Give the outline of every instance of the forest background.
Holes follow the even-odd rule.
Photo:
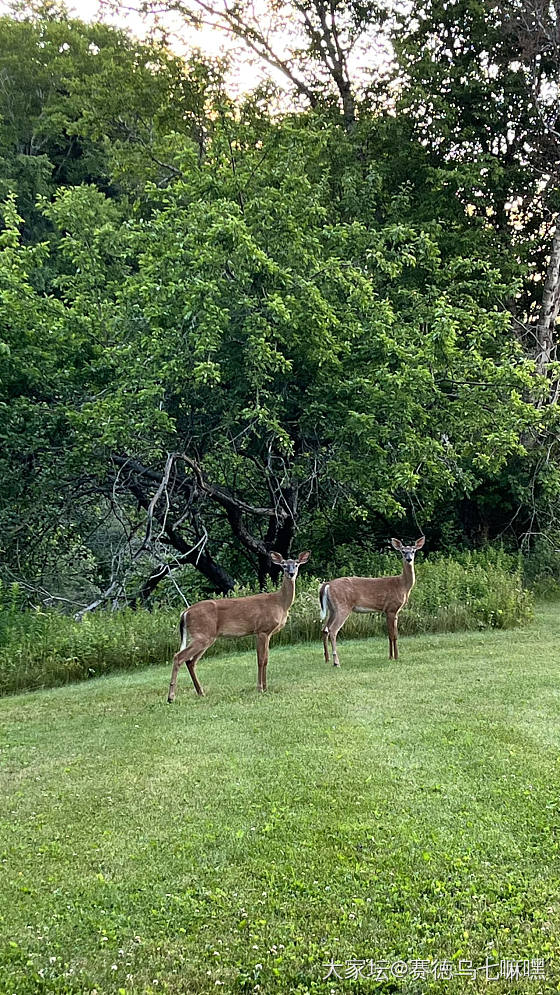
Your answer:
[[[201,24],[226,32],[252,61],[257,87],[245,94],[231,86],[239,47],[218,59],[193,48],[185,58],[147,4],[143,11],[151,28],[141,42],[120,27],[77,20],[57,3],[15,6],[0,19],[0,480],[0,544],[5,616],[26,606],[86,615],[94,608],[170,604],[277,582],[268,553],[311,548],[316,576],[391,569],[379,556],[391,536],[427,536],[426,552],[460,556],[492,544],[529,555],[533,574],[557,574],[560,504],[557,331],[560,294],[559,162],[560,8],[543,0],[435,0],[411,5],[363,0],[297,0],[221,7],[210,0],[158,4],[194,43]]]

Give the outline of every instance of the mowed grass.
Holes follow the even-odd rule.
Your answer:
[[[341,669],[325,665],[320,645],[271,647],[268,694],[257,695],[254,653],[203,659],[198,671],[208,697],[196,698],[186,670],[181,671],[176,704],[165,704],[171,664],[0,701],[1,756],[0,903],[0,993],[192,993],[231,992],[280,993],[518,991],[545,993],[560,990],[560,642],[560,605],[540,607],[535,622],[524,630],[406,637],[400,640],[400,660],[388,662],[386,638],[340,642]],[[545,959],[546,980],[420,980],[324,979],[331,957],[342,975],[353,958],[378,961],[457,960]]]

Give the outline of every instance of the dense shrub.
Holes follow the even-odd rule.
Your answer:
[[[524,581],[535,593],[539,598],[548,599],[557,599],[560,595],[560,549],[551,541],[541,537],[536,540],[529,554],[523,558],[523,569]]]
[[[56,685],[91,677],[117,669],[141,667],[170,661],[178,645],[178,610],[158,608],[152,612],[126,610],[87,615],[81,623],[53,611],[22,611],[17,586],[0,588],[0,693],[4,694],[25,689]],[[500,551],[462,554],[455,559],[436,558],[417,563],[417,582],[407,607],[399,618],[400,633],[440,632],[492,627],[507,628],[526,623],[532,617],[532,596],[523,587],[520,561]],[[285,629],[273,639],[285,643],[319,640],[318,579],[302,575],[298,581],[298,593]],[[399,562],[396,556],[369,555],[347,566],[346,572],[374,575],[395,573]],[[344,628],[344,638],[361,637],[385,632],[385,618],[375,615],[352,615]],[[254,639],[229,640],[229,652],[252,646]],[[219,641],[209,652],[222,652],[225,644]],[[252,593],[246,589],[237,589],[236,595]]]
[[[404,634],[490,628],[509,628],[527,623],[533,616],[533,596],[523,587],[520,563],[517,559],[500,552],[466,553],[458,559],[437,558],[416,563],[417,582],[411,594],[409,603],[399,616],[399,631]],[[317,584],[303,581],[286,627],[280,638],[287,642],[316,638]],[[343,630],[345,637],[359,637],[386,632],[385,617],[378,615],[352,614]],[[378,576],[397,572],[399,560],[394,556],[375,555],[360,563],[355,575]],[[342,574],[349,575],[355,572],[347,568]]]
[[[87,616],[80,622],[53,611],[45,612],[39,611],[22,613],[11,628],[9,640],[0,645],[0,694],[26,689],[63,684],[72,681],[96,676],[116,669],[140,667],[169,660],[177,647],[177,612],[153,612],[126,609],[115,613],[103,612]]]

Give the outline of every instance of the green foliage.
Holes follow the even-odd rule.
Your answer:
[[[59,271],[51,283],[56,305],[27,285],[29,308],[11,319],[25,362],[25,335],[50,313],[42,398],[35,400],[19,382],[9,388],[16,405],[28,405],[42,424],[54,416],[66,425],[67,440],[59,473],[94,474],[104,482],[113,451],[159,466],[162,451],[196,452],[213,479],[251,503],[268,501],[265,466],[282,466],[282,487],[301,487],[320,468],[319,489],[301,513],[309,524],[324,521],[322,512],[332,498],[349,525],[375,517],[397,520],[405,515],[413,494],[429,518],[438,502],[471,492],[503,471],[512,457],[524,459],[523,433],[538,425],[542,415],[525,397],[537,385],[533,368],[509,334],[508,315],[494,303],[516,290],[489,261],[465,259],[457,243],[451,256],[445,227],[437,220],[425,228],[412,216],[398,223],[386,217],[374,228],[337,218],[328,202],[329,146],[336,138],[322,123],[307,123],[296,136],[291,124],[288,167],[283,123],[270,125],[270,153],[263,163],[253,147],[254,128],[250,121],[226,125],[237,133],[235,173],[224,152],[226,133],[215,127],[207,160],[198,162],[189,139],[174,137],[173,162],[181,177],[163,191],[147,183],[141,203],[118,206],[92,185],[63,190],[43,209],[55,232],[48,255]],[[11,246],[5,266],[34,264]],[[15,433],[13,447],[29,444],[26,425],[24,441]],[[315,170],[326,180],[311,182]]]
[[[19,589],[14,586],[0,590],[0,694],[95,677],[116,669],[137,668],[170,660],[178,645],[178,610],[160,607],[151,612],[126,610],[88,614],[79,622],[55,612],[21,612]],[[464,554],[461,561],[443,559],[417,564],[417,582],[407,607],[400,615],[399,628],[402,634],[458,631],[466,629],[507,628],[527,624],[532,618],[532,597],[522,586],[520,565],[514,558],[502,553]],[[285,627],[273,640],[274,644],[321,643],[318,598],[319,579],[303,575],[299,578],[296,598]],[[382,616],[353,614],[342,631],[342,639],[386,634],[385,621]],[[368,575],[395,572],[396,557],[367,555],[360,563]],[[253,636],[242,639],[219,640],[209,651],[210,655],[235,653],[254,646]],[[237,586],[235,597],[255,593],[255,588]]]
[[[5,621],[0,613],[4,637],[0,652],[0,693],[64,684],[72,681],[91,678],[116,669],[140,667],[161,662],[177,650],[178,613],[123,610],[117,613],[100,612],[94,615],[87,615],[80,623],[55,611],[11,612]]]
[[[283,528],[279,513],[288,509],[291,533],[282,535],[286,552],[296,532],[313,549],[316,573],[340,561],[339,545],[378,544],[419,521],[434,550],[501,534],[506,513],[516,533],[531,529],[545,505],[556,516],[560,483],[555,454],[538,459],[539,442],[557,437],[557,406],[541,404],[550,388],[512,328],[511,303],[537,283],[528,262],[532,241],[513,251],[496,204],[515,191],[488,149],[474,162],[480,122],[456,121],[441,149],[427,140],[413,113],[442,68],[427,59],[435,25],[452,16],[434,1],[398,51],[407,75],[397,113],[372,113],[365,103],[356,126],[346,132],[323,104],[312,112],[271,114],[265,90],[234,104],[224,91],[222,67],[196,57],[184,63],[155,42],[141,44],[107,25],[85,25],[50,9],[4,19],[0,47],[6,79],[0,99],[0,140],[5,197],[0,252],[0,470],[5,495],[0,507],[0,551],[10,573],[79,601],[110,586],[119,536],[131,550],[170,451],[196,459],[218,500],[192,486],[186,461],[173,476],[163,559],[175,566],[207,534],[206,554],[229,578],[220,587],[212,570],[201,573],[222,591],[266,573],[266,554]],[[126,575],[130,599],[162,559],[149,550]],[[479,6],[466,3],[481,62],[485,49]],[[451,65],[451,106],[462,91],[460,66]],[[237,516],[218,499],[224,490],[246,507]],[[122,468],[140,462],[147,471],[140,483]],[[516,71],[509,66],[498,79],[509,93]],[[458,136],[469,150],[455,162],[452,151]],[[475,198],[481,181],[495,199]]]
[[[23,614],[23,601],[21,589],[17,583],[5,584],[0,581],[0,648],[19,637],[30,624],[31,616]]]
[[[427,0],[419,6],[413,24],[400,15],[394,37],[402,84],[398,95],[399,111],[408,117],[411,132],[431,150],[429,157],[434,183],[453,190],[458,206],[470,216],[473,242],[483,228],[495,254],[511,253],[510,266],[523,278],[523,291],[516,299],[516,315],[528,317],[542,289],[534,282],[534,272],[545,268],[544,257],[549,251],[546,218],[557,211],[558,184],[557,175],[558,151],[554,128],[559,53],[558,45],[550,45],[547,32],[554,31],[558,15],[545,6],[537,17],[533,5],[517,0],[481,3],[477,0]],[[542,184],[542,174],[550,176],[550,182]],[[524,345],[530,355],[532,346],[526,339]]]
[[[131,161],[135,162],[135,178],[159,180],[166,170],[157,165],[166,133],[181,128],[197,136],[201,127],[206,88],[218,72],[193,59],[188,65],[171,55],[163,46],[137,42],[125,32],[102,23],[87,24],[67,15],[62,6],[56,12],[40,7],[0,18],[0,55],[4,84],[0,96],[0,197],[15,191],[19,208],[26,220],[26,237],[33,242],[49,231],[37,208],[37,198],[51,197],[58,186],[69,187],[92,182],[114,194],[114,181],[119,179],[118,163],[123,144],[128,148],[128,173]]]
[[[557,600],[560,594],[560,550],[548,539],[538,537],[529,555],[523,558],[524,581],[535,593],[537,597]],[[560,538],[556,533],[555,538],[560,542]]]

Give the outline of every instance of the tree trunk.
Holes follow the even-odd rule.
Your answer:
[[[153,516],[162,526],[168,543],[180,554],[179,559],[179,564],[191,564],[209,580],[215,590],[225,594],[232,590],[235,585],[235,581],[224,568],[220,566],[204,548],[200,550],[199,544],[191,547],[188,541],[175,529],[167,514],[163,519],[154,508]],[[130,492],[144,509],[148,510],[151,503],[136,481],[132,480],[127,485]],[[165,573],[158,577],[157,584],[166,575]],[[160,568],[154,573],[158,575]]]
[[[556,324],[560,308],[560,222],[558,222],[554,234],[543,290],[543,294],[539,320],[536,327],[537,345],[537,368],[539,373],[546,374],[549,363],[555,359],[557,342]]]
[[[343,119],[345,131],[349,133],[353,130],[356,125],[356,108],[355,101],[350,82],[346,80],[339,85],[343,110]]]

